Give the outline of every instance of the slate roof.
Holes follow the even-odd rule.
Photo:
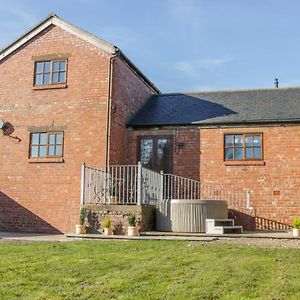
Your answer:
[[[211,125],[251,123],[300,122],[300,87],[292,88],[281,88],[249,90],[225,91],[205,92],[186,94],[161,94],[151,96],[140,110],[128,121],[127,125],[136,127],[143,126],[184,125]]]

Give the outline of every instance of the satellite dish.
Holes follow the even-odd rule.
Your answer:
[[[2,129],[4,124],[4,122],[0,117],[0,129]]]

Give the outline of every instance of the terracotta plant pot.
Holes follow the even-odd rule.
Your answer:
[[[300,237],[300,229],[293,228],[292,233],[294,238],[295,237]]]
[[[83,225],[77,225],[79,224],[75,225],[76,229],[76,234],[85,234],[86,232],[86,227]]]
[[[137,234],[136,227],[134,226],[128,226],[128,236],[136,236]]]
[[[104,228],[104,235],[109,236],[107,235],[112,235],[112,232],[111,228]]]

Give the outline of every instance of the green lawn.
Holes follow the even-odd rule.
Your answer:
[[[32,243],[0,243],[0,299],[182,299],[300,299],[300,254],[298,249],[263,248],[248,246],[228,245],[217,243],[194,243],[179,241],[86,241],[82,242]]]

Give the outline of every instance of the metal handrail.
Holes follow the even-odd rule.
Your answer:
[[[250,208],[250,191],[233,191],[232,188],[208,182],[203,182],[177,175],[158,173],[144,167],[139,163],[138,165],[115,165],[99,167],[87,166],[83,162],[82,167],[81,196],[81,204],[96,204],[100,203],[105,204],[156,204],[158,200],[179,199],[224,200],[228,202],[228,207],[233,209]]]

